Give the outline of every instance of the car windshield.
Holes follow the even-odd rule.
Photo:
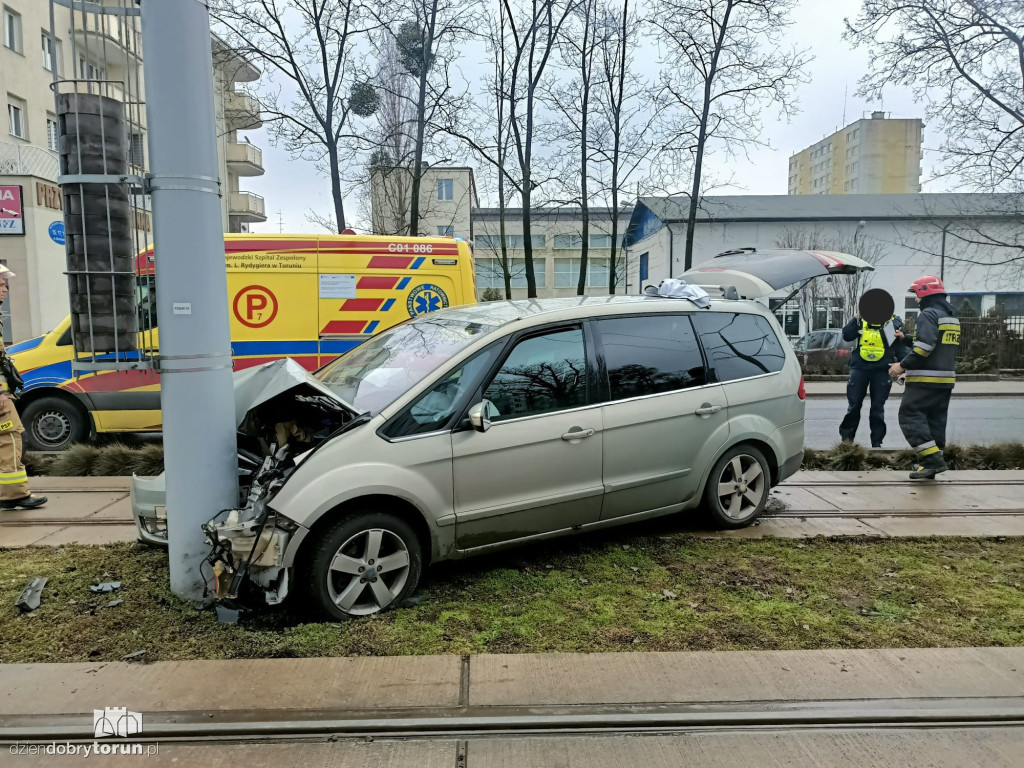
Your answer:
[[[317,373],[317,377],[341,398],[361,412],[378,413],[482,335],[494,330],[495,326],[455,319],[424,317],[402,324],[378,335],[329,364]]]

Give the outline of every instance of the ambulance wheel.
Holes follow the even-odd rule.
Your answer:
[[[65,450],[73,444],[85,441],[89,434],[88,420],[82,409],[69,398],[57,396],[46,396],[33,400],[22,409],[20,415],[25,428],[24,443],[27,450],[52,452]]]
[[[416,533],[408,523],[395,515],[367,510],[347,515],[325,530],[314,546],[306,568],[306,581],[313,606],[335,620],[370,615],[398,606],[416,589],[422,570],[422,549]]]

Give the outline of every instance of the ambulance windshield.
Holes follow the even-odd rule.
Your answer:
[[[473,342],[480,336],[494,330],[494,326],[458,319],[427,316],[400,325],[369,340],[322,369],[316,376],[339,397],[352,405],[360,412],[378,413]]]

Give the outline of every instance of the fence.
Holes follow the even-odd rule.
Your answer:
[[[960,321],[961,327],[958,368],[960,373],[986,373],[1012,369],[1024,369],[1024,316],[1005,316],[995,315],[988,317],[961,316]],[[906,327],[908,338],[913,338],[914,318],[909,318]]]

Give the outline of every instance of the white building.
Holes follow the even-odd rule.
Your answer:
[[[980,315],[999,305],[1010,315],[1024,315],[1024,198],[1007,194],[895,194],[885,195],[734,196],[704,198],[699,211],[694,236],[694,265],[724,251],[743,247],[770,248],[808,244],[822,250],[842,250],[831,245],[838,244],[857,255],[872,254],[877,260],[869,285],[887,290],[895,299],[898,313],[913,314],[917,307],[906,292],[911,281],[924,274],[941,275],[958,308],[965,303]],[[688,197],[641,197],[632,213],[626,243],[629,293],[639,293],[643,286],[683,272]],[[849,308],[831,305],[815,308],[816,327],[836,325],[846,320]],[[802,316],[791,307],[788,316],[782,316],[788,335],[795,336],[807,330]]]
[[[0,260],[18,274],[3,312],[5,341],[20,340],[44,333],[59,323],[69,312],[64,248],[55,225],[63,221],[63,202],[58,185],[58,126],[52,87],[56,76],[62,92],[76,90],[106,95],[126,103],[129,156],[134,174],[145,172],[146,124],[140,24],[138,16],[108,15],[74,12],[54,2],[54,28],[50,24],[50,3],[46,0],[1,0],[2,41],[0,48],[0,98],[4,98],[6,132],[0,133],[0,186],[19,190],[24,234],[6,234],[0,227]],[[224,231],[244,231],[249,223],[266,221],[264,199],[240,188],[242,178],[263,174],[261,151],[239,137],[239,132],[261,126],[258,103],[235,90],[235,83],[255,81],[261,72],[217,38],[211,39]],[[152,242],[149,214],[139,210],[135,222],[138,242]],[[123,8],[126,0],[105,0],[105,5]]]

